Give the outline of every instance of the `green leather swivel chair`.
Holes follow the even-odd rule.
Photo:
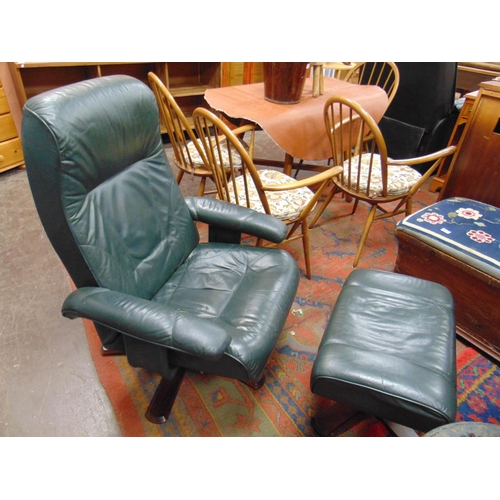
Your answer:
[[[86,318],[94,322],[106,353],[124,352],[130,364],[161,375],[162,379],[146,414],[150,422],[161,423],[167,420],[181,381],[186,369],[238,379],[255,388],[263,384],[263,372],[283,327],[297,290],[299,275],[295,260],[286,251],[239,245],[241,232],[279,243],[286,236],[286,225],[272,217],[211,198],[183,197],[167,160],[161,138],[158,108],[152,91],[142,82],[128,76],[113,76],[89,80],[50,91],[31,98],[23,110],[22,139],[29,182],[39,215],[48,237],[76,286],[62,306],[63,316],[70,318]],[[201,243],[195,222],[209,223],[209,242]]]

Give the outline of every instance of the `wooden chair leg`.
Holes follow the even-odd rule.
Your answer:
[[[197,196],[203,196],[205,192],[206,182],[206,177],[202,177],[200,183],[197,193]]]
[[[312,229],[326,208],[333,198],[336,193],[336,191],[335,187],[332,187],[331,191],[330,191],[319,209],[316,213],[312,221],[309,225],[309,229]]]
[[[155,424],[164,424],[168,419],[186,370],[183,368],[178,368],[177,372],[173,379],[169,380],[162,378],[158,386],[146,412],[146,416],[147,420]]]
[[[412,214],[412,198],[409,198],[406,203],[406,210],[405,217],[406,217]]]
[[[357,267],[362,251],[372,224],[376,214],[377,206],[373,205],[371,208],[366,221],[361,238],[354,261],[353,267]]]
[[[307,224],[307,220],[302,221],[302,232],[303,248],[305,260],[306,271],[306,275],[307,279],[311,279],[311,275],[310,252],[310,244],[309,229]]]
[[[183,177],[184,173],[184,171],[183,170],[179,170],[176,180],[178,184],[180,183]]]
[[[354,215],[356,211],[358,206],[359,200],[357,197],[354,201],[353,208],[351,214],[352,215]],[[351,198],[349,196],[349,200],[346,196],[346,202],[351,202]]]

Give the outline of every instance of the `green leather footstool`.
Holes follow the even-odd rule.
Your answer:
[[[412,429],[426,432],[432,429],[455,421],[457,404],[456,397],[456,351],[453,300],[449,291],[441,285],[409,276],[369,269],[356,269],[348,277],[339,296],[324,333],[312,371],[310,384],[313,394],[333,400],[335,404],[315,416],[311,424],[319,435],[337,435],[346,429],[345,422],[348,417],[367,413]]]

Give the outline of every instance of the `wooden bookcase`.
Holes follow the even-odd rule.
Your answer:
[[[204,62],[179,62],[175,63],[165,63],[164,71],[156,74],[162,79],[180,107],[190,122],[193,111],[198,107],[208,107],[204,97],[205,91],[209,88],[216,88],[221,86],[222,76],[222,63]]]
[[[29,62],[9,63],[16,88],[16,92],[21,106],[30,98],[45,91],[91,78],[119,74],[131,75],[147,84],[147,76],[150,71],[155,73],[167,86],[183,111],[189,119],[194,109],[200,106],[206,106],[204,95],[206,88],[221,87],[222,63],[218,62],[41,62],[37,63]]]

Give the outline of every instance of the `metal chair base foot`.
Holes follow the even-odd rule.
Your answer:
[[[145,415],[147,420],[155,424],[163,424],[167,422],[186,370],[183,368],[179,368],[173,379],[169,380],[162,378],[149,405]]]

